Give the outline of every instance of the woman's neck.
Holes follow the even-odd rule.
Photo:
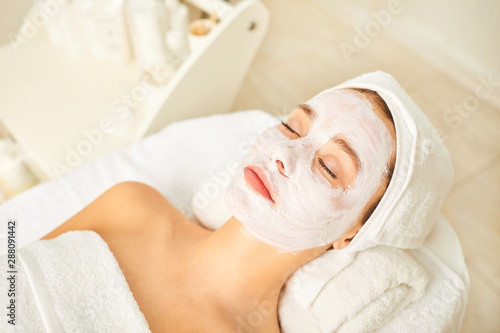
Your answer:
[[[244,227],[235,217],[231,217],[224,225],[204,239],[192,249],[188,267],[191,276],[198,277],[196,281],[191,281],[196,287],[196,293],[216,304],[223,316],[234,319],[234,325],[248,325],[255,326],[255,318],[261,318],[263,323],[257,326],[263,327],[277,320],[277,309],[280,291],[287,280],[296,270],[325,251],[327,246],[298,251],[294,254],[287,252],[279,253],[277,248],[261,241],[241,231]]]

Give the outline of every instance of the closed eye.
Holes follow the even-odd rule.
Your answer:
[[[333,179],[337,179],[337,177],[324,163],[322,159],[318,157],[318,161],[322,167],[332,178]]]
[[[290,132],[298,136],[299,137],[301,137],[300,134],[299,134],[290,127],[289,125],[282,121],[281,124]]]

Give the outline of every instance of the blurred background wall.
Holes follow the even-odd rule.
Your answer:
[[[398,40],[424,56],[435,65],[440,67],[463,84],[468,85],[479,75],[487,76],[494,73],[497,82],[500,78],[500,63],[498,59],[500,47],[500,39],[494,31],[500,31],[500,1],[492,0],[471,1],[465,0],[415,1],[383,1],[379,0],[349,1],[338,0],[328,1],[317,1],[327,7],[335,8],[338,18],[361,26],[363,22],[367,22],[382,10],[387,10],[391,3],[399,4],[400,14],[393,15],[393,20],[384,30]],[[500,101],[496,99],[494,103],[499,107]]]
[[[4,0],[0,0],[0,46],[8,42],[9,42],[9,34],[17,32],[21,25],[24,17],[34,2],[33,0],[18,0],[14,1]]]

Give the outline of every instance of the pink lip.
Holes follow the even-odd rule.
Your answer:
[[[261,195],[274,203],[275,202],[274,197],[274,193],[266,175],[263,170],[259,167],[255,166],[247,166],[244,170],[244,176],[247,183],[256,193]]]

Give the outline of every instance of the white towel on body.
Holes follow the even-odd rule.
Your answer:
[[[135,299],[117,262],[105,241],[93,230],[67,232],[53,239],[35,241],[17,250],[17,261],[16,302],[18,306],[16,318],[16,331],[21,332],[128,332],[133,333],[150,332],[149,326]],[[5,254],[0,259],[0,269],[6,273],[7,258]],[[6,290],[10,282],[5,279],[0,279],[0,290]],[[0,331],[7,332],[10,324],[2,319]],[[8,304],[7,294],[2,291],[0,299],[2,304]]]

